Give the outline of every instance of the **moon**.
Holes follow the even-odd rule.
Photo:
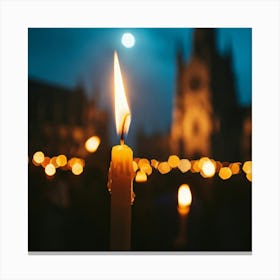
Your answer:
[[[122,37],[121,41],[124,47],[128,48],[132,48],[135,44],[135,37],[130,33],[124,33]]]

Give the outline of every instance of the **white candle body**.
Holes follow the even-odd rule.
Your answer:
[[[126,145],[117,145],[112,148],[111,160],[110,173],[111,185],[110,183],[111,195],[111,250],[115,250],[119,251],[126,250],[130,250],[131,236],[131,201],[132,195],[133,163],[133,153],[131,149]]]

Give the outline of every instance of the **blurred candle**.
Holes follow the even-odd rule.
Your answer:
[[[186,245],[186,222],[187,216],[190,210],[190,206],[192,201],[192,195],[189,186],[186,184],[184,184],[179,187],[178,192],[178,212],[180,217],[179,226],[179,231],[178,236],[175,242],[175,246],[181,249]]]
[[[146,173],[140,170],[140,171],[137,172],[135,177],[135,181],[138,182],[145,182],[147,181],[147,177]]]
[[[186,216],[189,212],[190,207],[192,200],[192,195],[189,186],[186,184],[184,184],[180,186],[178,190],[178,213],[182,216]]]
[[[117,145],[112,148],[111,157],[111,161],[109,173],[109,181],[108,183],[111,194],[111,235],[110,240],[111,246],[111,250],[130,250],[131,230],[131,205],[133,201],[132,182],[134,173],[133,170],[133,153],[131,148],[124,144],[124,136],[128,131],[130,123],[130,113],[125,94],[117,53],[115,51],[114,56],[114,79],[115,101],[115,113],[117,133],[120,135],[120,145]]]

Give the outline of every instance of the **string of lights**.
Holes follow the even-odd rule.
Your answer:
[[[133,163],[133,167],[135,174],[135,182],[141,183],[146,182],[153,171],[153,169],[162,174],[167,174],[173,170],[176,169],[183,173],[191,172],[192,173],[199,173],[204,178],[211,178],[217,174],[221,179],[225,180],[229,179],[234,175],[240,174],[242,171],[246,176],[247,180],[252,181],[252,161],[238,162],[222,162],[206,157],[202,157],[196,160],[182,159],[175,155],[170,155],[167,161],[159,161],[155,159],[150,160],[146,158],[134,158]],[[39,166],[43,167],[47,176],[54,176],[56,172],[56,169],[60,168],[65,171],[70,170],[75,175],[81,175],[85,166],[85,160],[77,157],[73,157],[68,160],[65,154],[51,157],[47,156],[46,157],[42,151],[38,151],[33,154],[32,162],[35,166]]]
[[[42,151],[38,151],[36,152],[35,152],[32,159],[32,163],[36,166],[40,166],[44,168],[45,174],[48,176],[54,176],[57,168],[60,168],[65,171],[67,170],[71,170],[74,175],[78,175],[82,174],[84,166],[85,166],[85,160],[77,157],[72,157],[71,159],[67,160],[67,156],[62,154],[57,156],[51,157],[45,156],[45,155]]]
[[[194,173],[199,173],[202,177],[206,178],[210,178],[217,174],[221,179],[225,180],[229,179],[233,175],[239,174],[243,172],[248,180],[252,182],[252,161],[238,162],[222,162],[206,157],[202,157],[196,160],[181,159],[175,155],[170,155],[167,161],[163,161],[161,162],[155,159],[149,160],[145,158],[135,158],[133,162],[133,168],[136,173],[135,180],[137,182],[143,182],[147,181],[147,176],[151,175],[153,168],[161,174],[166,174],[170,172],[174,169],[179,169],[183,173],[191,172]]]

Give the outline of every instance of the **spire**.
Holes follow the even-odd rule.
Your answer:
[[[196,28],[194,32],[193,50],[193,54],[198,57],[208,62],[210,62],[211,58],[215,55],[215,29],[213,28]]]

